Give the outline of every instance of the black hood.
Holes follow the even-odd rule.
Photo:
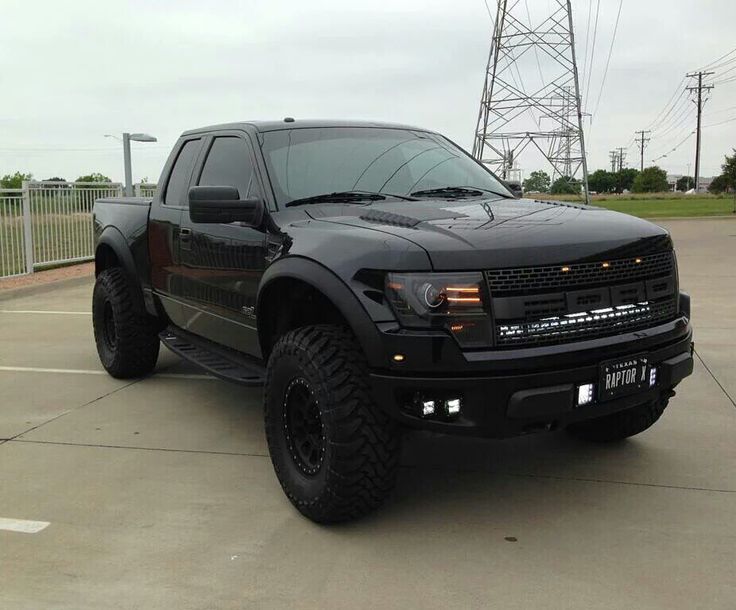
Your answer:
[[[546,264],[571,263],[643,255],[672,248],[671,240],[665,230],[649,222],[627,215],[599,208],[569,203],[520,199],[471,199],[449,200],[432,199],[419,201],[388,201],[365,205],[320,205],[309,208],[308,215],[317,220],[376,230],[407,239],[426,250],[436,270],[479,269]]]

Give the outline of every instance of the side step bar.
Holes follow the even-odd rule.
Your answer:
[[[264,384],[265,378],[265,368],[257,361],[235,351],[214,344],[200,337],[195,336],[180,329],[169,327],[158,335],[166,347],[179,356],[189,361],[213,375],[245,386],[260,386]]]

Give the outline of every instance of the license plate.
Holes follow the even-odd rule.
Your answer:
[[[633,356],[604,362],[600,366],[599,393],[599,400],[606,400],[634,393],[648,387],[649,373],[648,359],[644,356]]]

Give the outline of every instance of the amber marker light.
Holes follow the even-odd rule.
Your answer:
[[[394,354],[392,358],[394,362],[400,363],[405,361],[405,356],[402,354],[397,354],[399,353],[395,354]]]
[[[477,287],[448,287],[444,290],[448,293],[447,297],[447,301],[451,303],[480,303],[479,290]]]

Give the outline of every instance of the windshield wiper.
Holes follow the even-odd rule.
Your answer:
[[[477,197],[487,193],[502,196],[507,196],[491,190],[478,187],[449,186],[439,188],[416,191],[411,193],[412,196],[421,197],[445,197],[450,198]]]
[[[384,200],[390,197],[411,201],[417,200],[412,197],[387,193],[385,194],[376,192],[362,191],[341,191],[316,195],[293,200],[286,203],[284,207],[289,207],[307,204],[329,202],[348,202],[375,201]]]

